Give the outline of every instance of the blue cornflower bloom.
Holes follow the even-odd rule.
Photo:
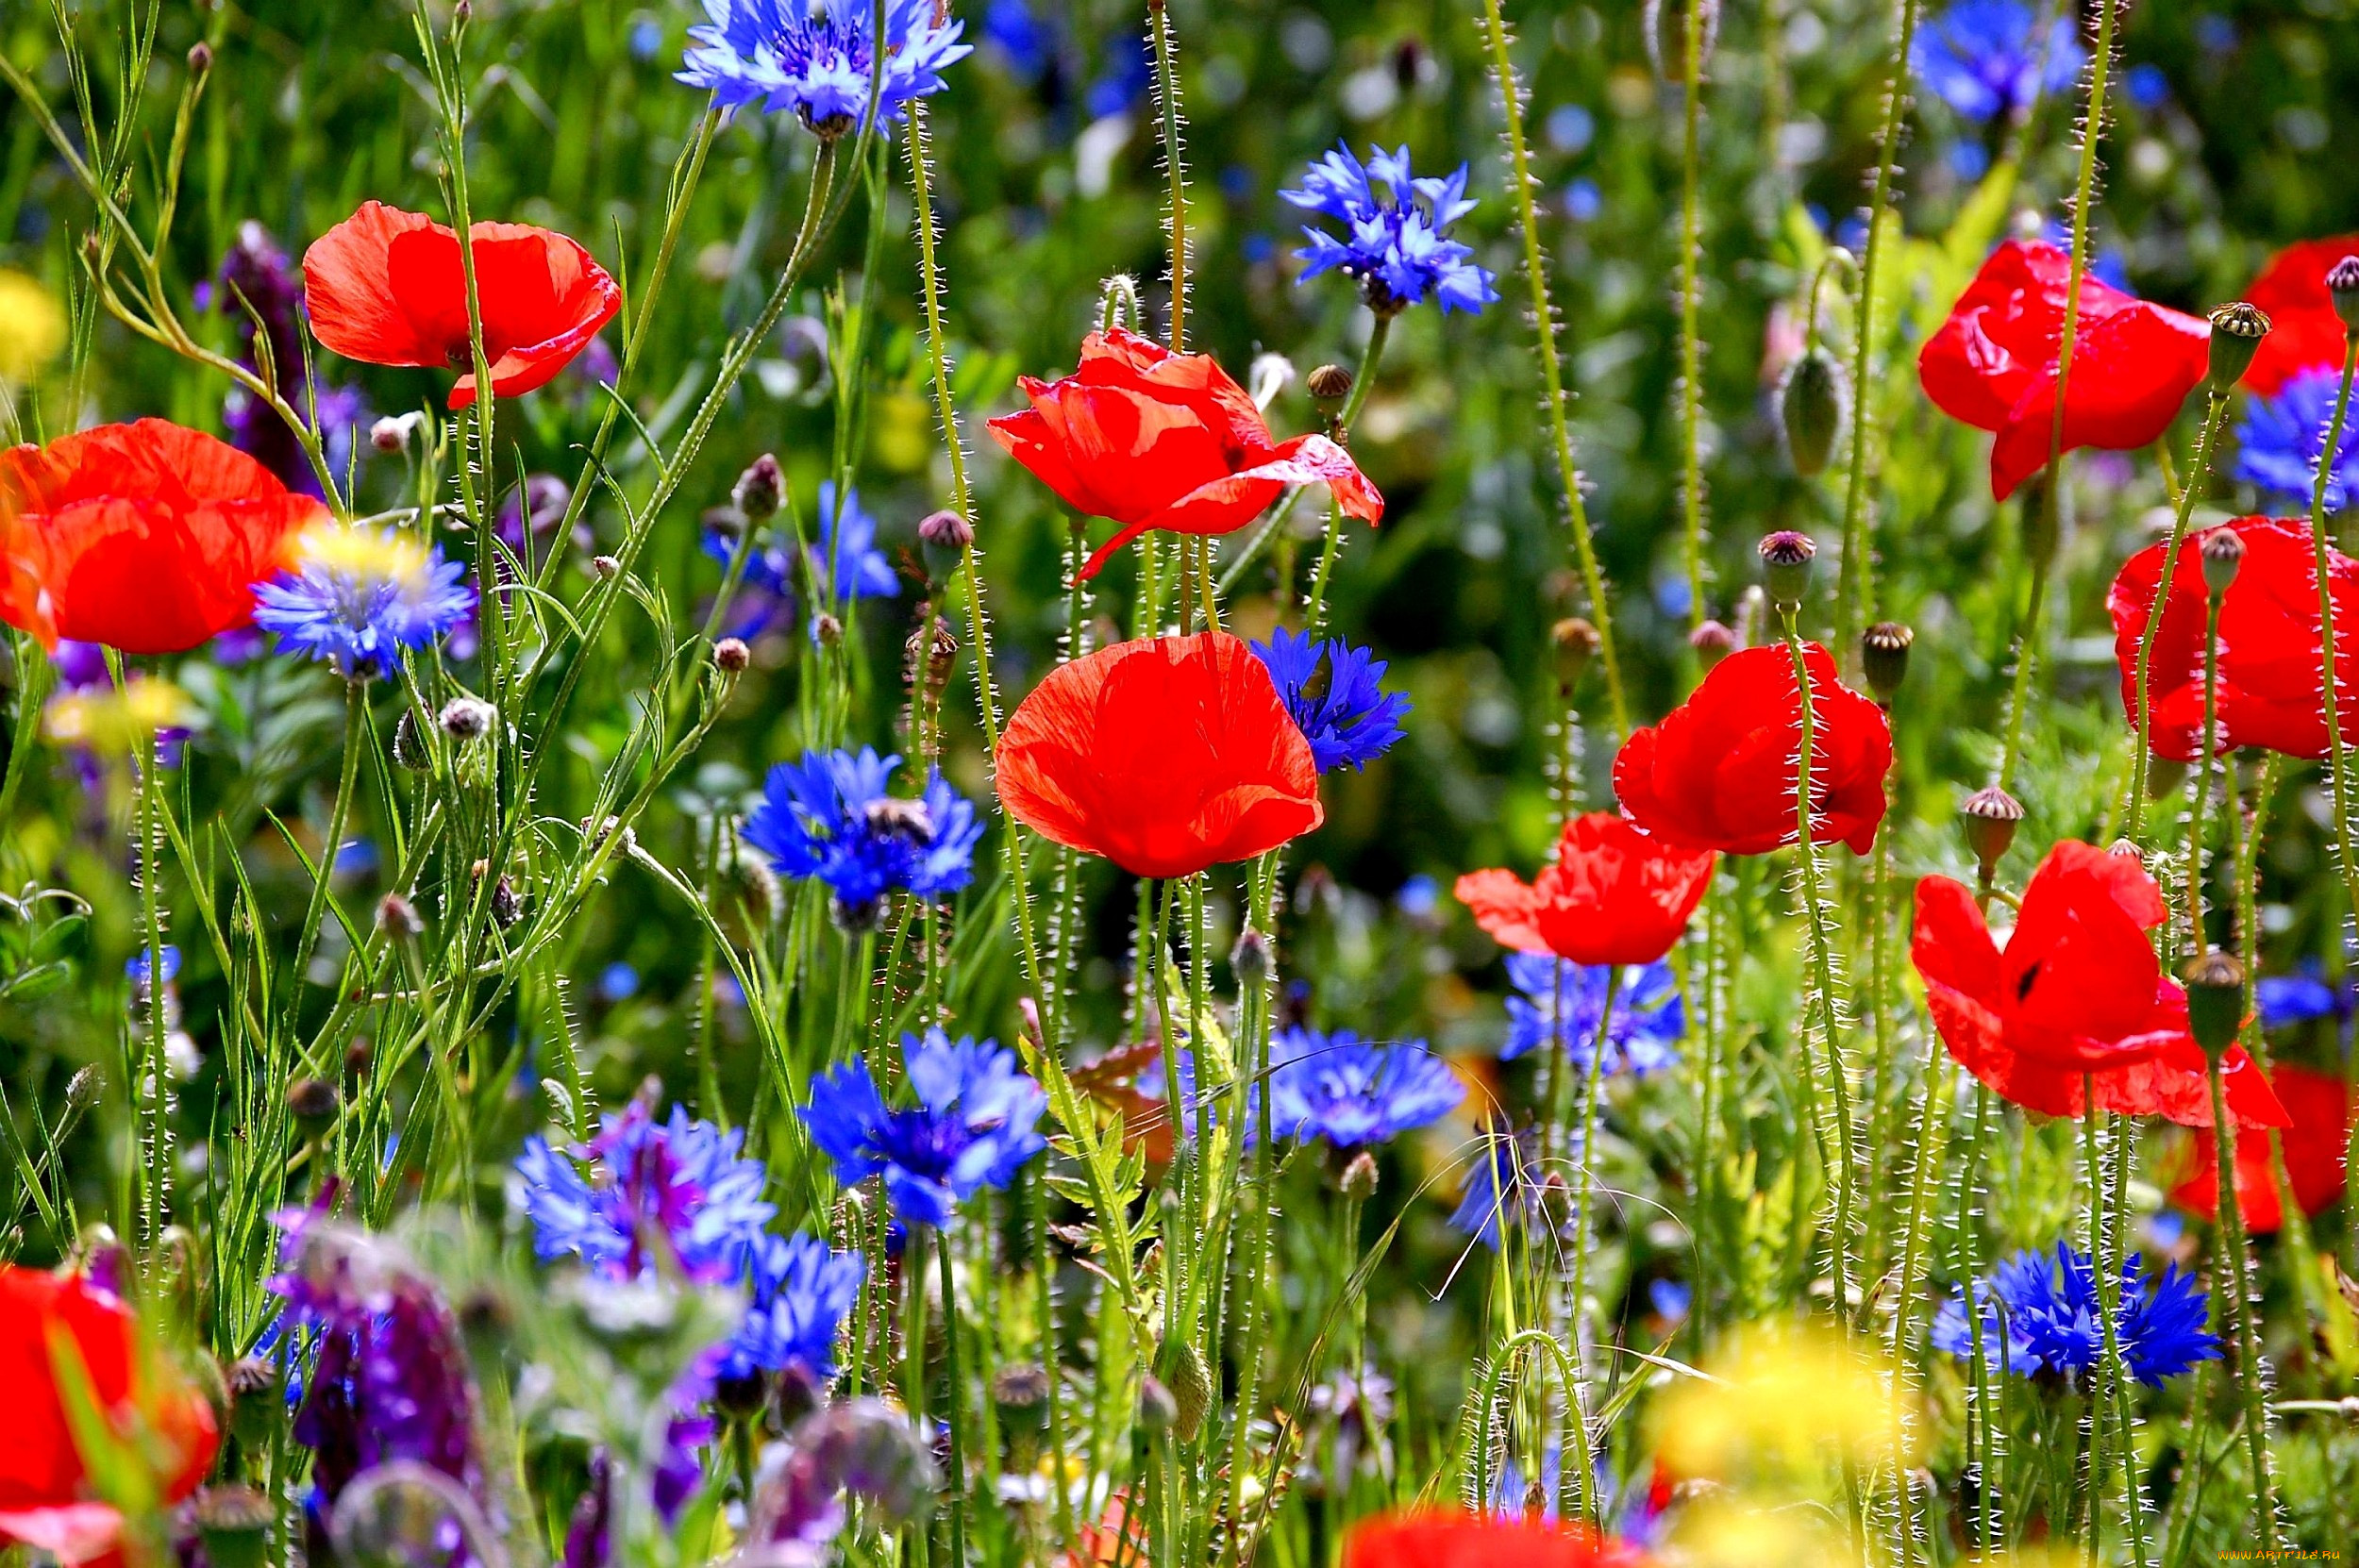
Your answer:
[[[1994,1365],[2018,1376],[2075,1377],[2090,1374],[2103,1356],[2103,1327],[2094,1266],[2087,1255],[2061,1240],[2051,1251],[2024,1251],[2000,1263],[1971,1291],[1982,1310],[1984,1353]],[[2122,1265],[2115,1334],[2126,1365],[2134,1378],[2152,1387],[2222,1353],[2220,1342],[2206,1330],[2207,1296],[2174,1264],[2150,1285],[2142,1278],[2139,1256],[2132,1255]],[[1944,1303],[1933,1326],[1932,1343],[1962,1360],[1971,1360],[1973,1343],[1964,1293]]]
[[[2338,988],[2325,981],[2315,960],[2305,960],[2298,974],[2260,977],[2255,983],[2256,1011],[2265,1028],[2277,1029],[2327,1018],[2349,1021],[2359,994],[2349,981]]]
[[[1510,1030],[1499,1053],[1501,1060],[1514,1059],[1550,1042],[1562,1047],[1578,1069],[1585,1073],[1595,1051],[1609,976],[1609,967],[1572,964],[1545,954],[1510,953],[1506,960],[1509,978],[1520,994],[1508,998]],[[1606,1036],[1606,1051],[1600,1069],[1607,1076],[1627,1070],[1640,1078],[1678,1061],[1677,1043],[1684,1034],[1684,1007],[1674,972],[1665,961],[1626,967]],[[1564,1015],[1561,1025],[1555,1016],[1561,989]]]
[[[2286,379],[2274,396],[2251,398],[2236,435],[2239,450],[2234,475],[2305,509],[2310,502],[2339,389],[2339,370],[2312,368]],[[2359,410],[2347,420],[2326,487],[2325,504],[2330,511],[2342,509],[2359,484]]]
[[[1943,13],[1924,20],[1911,50],[1916,75],[1962,117],[1979,124],[2027,109],[2041,93],[2066,91],[2074,85],[2086,57],[2076,36],[2074,15],[2068,8],[2054,19],[2043,37],[2035,8],[2020,0],[1961,0]]]
[[[1500,1248],[1507,1222],[1540,1235],[1549,1228],[1548,1204],[1553,1185],[1569,1203],[1573,1195],[1549,1180],[1521,1137],[1495,1128],[1483,1134],[1483,1147],[1469,1169],[1466,1191],[1447,1221],[1452,1227],[1478,1240],[1495,1251]],[[1582,1156],[1582,1143],[1578,1127],[1572,1133],[1567,1157],[1577,1163]]]
[[[771,769],[762,798],[745,821],[744,839],[767,854],[781,876],[820,878],[831,887],[844,918],[855,924],[873,918],[882,898],[899,889],[927,898],[959,890],[971,879],[973,852],[983,829],[971,804],[934,771],[921,797],[911,799],[889,794],[890,780],[901,759],[864,749],[812,753]]]
[[[1051,25],[1034,13],[1028,0],[989,0],[982,18],[982,37],[1013,77],[1029,85],[1040,79],[1055,58],[1056,40]]]
[[[722,1376],[744,1377],[761,1372],[795,1371],[815,1383],[825,1383],[837,1373],[834,1351],[841,1325],[856,1301],[866,1274],[865,1259],[857,1254],[835,1253],[822,1239],[800,1233],[787,1238],[764,1234],[750,1255],[747,1277],[749,1303],[718,1370]]]
[[[150,987],[155,967],[154,954],[143,949],[128,959],[125,963],[125,974],[136,993],[143,995]],[[176,945],[166,943],[160,948],[163,982],[169,985],[176,979],[181,966],[182,955]]]
[[[1270,642],[1248,644],[1269,673],[1287,709],[1311,744],[1316,768],[1323,773],[1347,765],[1361,769],[1402,739],[1400,720],[1411,708],[1406,695],[1382,690],[1380,683],[1388,664],[1374,659],[1370,650],[1352,647],[1338,639],[1321,640],[1280,626],[1273,629]],[[1322,665],[1327,673],[1323,684],[1319,678]]]
[[[314,528],[302,537],[293,571],[255,589],[255,625],[275,636],[284,649],[329,661],[339,672],[354,679],[390,674],[405,651],[422,647],[451,631],[475,611],[476,592],[466,582],[463,564],[444,559],[439,547],[394,531],[353,526]]]
[[[708,526],[702,534],[702,548],[728,572],[734,564],[741,548],[747,553],[727,617],[728,634],[748,641],[792,625],[796,596],[792,583],[794,558],[790,551],[774,541],[752,542],[733,531]]]
[[[1126,112],[1146,95],[1152,80],[1152,47],[1146,34],[1132,34],[1109,41],[1104,67],[1084,94],[1084,109],[1092,120]]]
[[[1406,146],[1389,155],[1377,148],[1364,166],[1344,143],[1308,169],[1301,189],[1280,192],[1283,200],[1344,224],[1347,239],[1313,225],[1303,229],[1311,244],[1296,254],[1306,262],[1304,280],[1334,269],[1359,280],[1371,309],[1389,315],[1434,295],[1445,313],[1454,309],[1477,312],[1498,296],[1491,272],[1473,263],[1473,248],[1446,237],[1448,227],[1477,205],[1464,194],[1469,172],[1464,164],[1447,178],[1414,177]]]
[[[809,553],[813,575],[828,602],[840,608],[858,598],[896,596],[899,581],[889,559],[875,547],[878,521],[862,507],[857,490],[846,488],[839,509],[833,482],[823,482],[818,488],[817,537]]]
[[[524,1205],[535,1226],[536,1254],[544,1261],[575,1256],[605,1278],[634,1281],[658,1267],[658,1238],[690,1276],[708,1281],[735,1278],[761,1243],[776,1207],[761,1198],[767,1177],[761,1161],[740,1157],[743,1132],[722,1130],[675,1106],[668,1123],[657,1124],[644,1103],[634,1102],[626,1111],[604,1115],[600,1135],[586,1143],[560,1150],[539,1136],[529,1139],[515,1167],[525,1185]]]
[[[690,44],[676,80],[712,92],[719,106],[731,108],[756,105],[768,113],[793,108],[809,127],[826,136],[859,129],[867,108],[876,53],[873,8],[867,0],[702,0],[709,22],[689,29]],[[942,69],[969,55],[960,21],[936,24],[936,0],[887,0],[879,110],[887,123],[900,124],[911,102],[943,90]]]
[[[1464,1100],[1464,1087],[1451,1068],[1422,1041],[1380,1044],[1364,1042],[1349,1030],[1327,1034],[1302,1027],[1280,1029],[1273,1039],[1269,1086],[1273,1131],[1302,1140],[1324,1138],[1340,1148],[1377,1143],[1440,1119]]]
[[[864,1061],[848,1062],[815,1079],[802,1114],[818,1147],[835,1161],[838,1180],[847,1187],[881,1173],[894,1209],[907,1224],[946,1225],[962,1203],[986,1188],[1003,1188],[1046,1142],[1035,1129],[1047,1102],[1039,1085],[1018,1069],[1013,1052],[962,1036],[954,1043],[938,1027],[922,1038],[903,1036],[904,1065],[919,1104],[904,1109],[888,1109]]]

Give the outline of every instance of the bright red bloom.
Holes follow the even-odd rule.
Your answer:
[[[1615,759],[1613,781],[1622,808],[1637,826],[1669,844],[1737,854],[1763,854],[1799,842],[1797,777],[1800,738],[1800,695],[1789,649],[1779,644],[1746,650],[1724,658],[1682,705],[1657,725],[1633,731]],[[1804,654],[1813,694],[1812,836],[1814,842],[1846,842],[1857,854],[1868,851],[1886,808],[1883,781],[1893,760],[1889,723],[1875,702],[1841,685],[1833,660],[1823,645],[1807,643]]]
[[[382,365],[443,367],[461,371],[448,406],[463,409],[476,399],[464,269],[456,231],[430,219],[371,201],[314,242],[303,258],[307,311],[320,343],[347,359]],[[526,225],[478,221],[469,230],[485,351],[496,396],[513,397],[539,388],[559,374],[620,310],[620,290],[582,246],[566,236]]]
[[[1479,1517],[1457,1510],[1424,1510],[1382,1516],[1362,1522],[1351,1530],[1344,1545],[1341,1568],[1646,1568],[1648,1560],[1639,1548],[1576,1525],[1555,1525],[1537,1519],[1506,1520]]]
[[[1383,499],[1340,445],[1316,433],[1278,442],[1250,396],[1209,355],[1178,354],[1141,335],[1115,326],[1085,337],[1076,373],[1052,382],[1020,379],[1031,408],[990,422],[990,430],[1007,451],[1075,509],[1124,525],[1081,568],[1080,577],[1093,576],[1113,553],[1150,529],[1208,536],[1229,533],[1249,523],[1289,485],[1325,483],[1343,512],[1374,525],[1382,515]]]
[[[2260,344],[2242,384],[2258,395],[2273,395],[2285,381],[2303,371],[2330,367],[2339,372],[2346,355],[2346,329],[2333,304],[2324,277],[2330,267],[2347,256],[2359,255],[2359,234],[2298,242],[2278,252],[2246,292],[2245,299],[2268,316],[2272,327]]]
[[[298,531],[330,516],[320,500],[292,492],[259,461],[207,434],[148,418],[65,436],[43,447],[21,446],[0,453],[0,618],[54,648],[61,638],[102,643],[137,655],[182,653],[252,620],[254,585],[276,575]]]
[[[2045,1115],[2078,1118],[2086,1109],[2083,1077],[2093,1077],[2099,1106],[2121,1113],[2159,1115],[2183,1125],[2209,1126],[2211,1115],[2205,1057],[2188,1031],[2184,992],[2165,975],[2146,933],[2167,918],[2160,889],[2137,860],[2071,840],[2058,842],[2035,872],[2002,950],[1967,888],[1946,876],[1926,876],[1917,885],[1912,957],[1927,987],[1929,1010],[1951,1056],[2011,1102]],[[2237,1046],[2226,1057],[2225,1093],[2239,1126],[2284,1126],[2286,1116],[2254,1062]]]
[[[1530,885],[1505,868],[1473,872],[1458,878],[1454,892],[1485,931],[1503,945],[1524,952],[1547,953],[1581,965],[1631,965],[1657,961],[1677,942],[1711,880],[1715,856],[1711,850],[1685,850],[1650,837],[1626,820],[1609,813],[1591,813],[1566,821],[1553,859]]]
[[[1919,355],[1920,378],[1930,400],[1953,418],[1997,435],[1992,456],[1992,493],[2001,501],[2049,462],[2071,258],[2063,248],[2042,242],[2009,241],[1996,248]],[[2208,369],[2208,325],[2200,319],[2144,301],[2085,275],[2082,284],[2063,434],[2063,448],[2133,449],[2160,438]]]
[[[159,1484],[168,1499],[177,1502],[192,1493],[211,1465],[219,1437],[211,1409],[192,1385],[175,1376],[166,1387],[150,1386],[154,1363],[142,1359],[135,1320],[120,1300],[83,1278],[10,1266],[0,1269],[0,1385],[10,1396],[9,1420],[0,1426],[0,1540],[30,1543],[72,1562],[92,1560],[113,1549],[122,1526],[114,1510],[87,1496],[88,1467],[77,1446],[58,1375],[58,1355],[78,1356],[95,1404],[126,1443],[142,1435],[160,1441],[176,1460]]]
[[[1317,826],[1323,819],[1313,752],[1281,701],[1265,668],[1245,641],[1219,631],[1117,643],[1054,669],[1012,714],[996,755],[997,788],[1008,814],[1057,842],[1103,857],[1142,877],[1182,877],[1217,863],[1250,859]]]
[[[2306,523],[2247,516],[2228,524],[2247,546],[2241,568],[2221,602],[2216,742],[2221,752],[2251,745],[2297,758],[2321,759],[2327,756],[2315,547]],[[2192,761],[2199,754],[2204,709],[2204,642],[2208,602],[2198,540],[2183,542],[2150,659],[2150,749],[2156,756]],[[2154,603],[2166,546],[2157,543],[2125,561],[2109,592],[2124,705],[2134,728],[2137,653]],[[2359,564],[2329,547],[2329,585],[2334,602],[2338,671],[2359,668]],[[2359,689],[2344,684],[2338,717],[2344,735],[2359,734]]]
[[[2296,1066],[2279,1065],[2269,1076],[2273,1089],[2291,1119],[2280,1134],[2287,1179],[2294,1197],[2305,1215],[2316,1215],[2345,1194],[2348,1138],[2353,1122],[2353,1107],[2344,1079]],[[2284,1220],[2269,1139],[2256,1134],[2238,1138],[2235,1177],[2238,1205],[2246,1228],[2254,1234],[2279,1230]],[[2207,1219],[2216,1217],[2217,1205],[2217,1153],[2214,1133],[2207,1127],[2194,1133],[2191,1168],[2171,1193],[2171,1202]]]

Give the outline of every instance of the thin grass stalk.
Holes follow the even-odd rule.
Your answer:
[[[2151,655],[2197,496],[2210,472],[2214,443],[2229,401],[2224,392],[2211,392],[2186,483],[2177,489],[2172,529],[2165,548],[2154,605],[2140,634],[2135,670],[2134,741],[2125,837],[2140,842],[2150,770],[2151,725],[2150,685]]]

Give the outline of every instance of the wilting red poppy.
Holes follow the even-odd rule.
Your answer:
[[[2291,1121],[2280,1133],[2286,1176],[2294,1197],[2305,1215],[2316,1215],[2345,1194],[2348,1141],[2353,1118],[2348,1088],[2342,1078],[2296,1066],[2279,1065],[2268,1076]],[[2284,1220],[2269,1139],[2256,1135],[2239,1138],[2235,1154],[2238,1207],[2248,1232],[2267,1233],[2280,1229]],[[2207,1126],[2194,1133],[2189,1172],[2172,1190],[2171,1202],[2207,1219],[2216,1217],[2217,1203],[2217,1156],[2215,1136]]]
[[[1313,753],[1247,642],[1223,632],[1119,643],[1055,668],[1012,714],[997,751],[997,790],[1010,815],[1057,842],[1103,857],[1140,876],[1173,877],[1261,854],[1317,826],[1323,819]]]
[[[2250,745],[2314,760],[2327,756],[2315,548],[2307,524],[2249,516],[2228,524],[2247,547],[2240,569],[2223,598],[2219,632],[2217,744],[2223,751]],[[2208,600],[2198,541],[2190,539],[2181,550],[2150,659],[2150,749],[2156,756],[2192,761],[2199,754],[2204,709],[2204,642]],[[2135,727],[2137,655],[2155,598],[2166,546],[2157,543],[2132,557],[2119,571],[2109,594],[2125,709]],[[2359,563],[2329,548],[2329,583],[2334,603],[2338,670],[2359,669]],[[2359,734],[2359,689],[2344,684],[2338,717],[2345,736]]]
[[[2009,241],[1995,250],[1919,355],[1920,379],[1934,405],[1967,425],[1996,433],[1991,470],[1994,496],[2002,500],[2049,462],[2071,258],[2063,248],[2042,242]],[[2083,278],[2063,432],[2063,448],[2133,449],[2160,438],[2208,368],[2208,325],[2200,319],[2144,301],[2087,275]]]
[[[2205,1058],[2188,1031],[2184,993],[2166,976],[2146,934],[2167,918],[2160,889],[2133,856],[2116,856],[2077,841],[2063,841],[2049,852],[2026,888],[2014,929],[2000,947],[1968,889],[1947,876],[1926,876],[1917,885],[1912,952],[1936,1028],[1955,1059],[2011,1102],[2049,1116],[2078,1117],[2087,1109],[2083,1078],[2092,1078],[2099,1106],[2121,1113],[2159,1115],[2183,1125],[2209,1126],[2211,1115]],[[2286,1116],[2254,1063],[2236,1046],[2226,1058],[2225,1092],[2239,1126],[2283,1126]]]
[[[1648,1560],[1638,1547],[1613,1538],[1603,1537],[1580,1525],[1557,1525],[1538,1519],[1482,1518],[1460,1511],[1436,1510],[1399,1513],[1365,1520],[1352,1529],[1344,1545],[1341,1568],[1644,1568]]]
[[[210,436],[156,419],[65,435],[44,447],[20,446],[0,454],[0,618],[55,648],[60,638],[107,644],[130,655],[182,653],[252,620],[254,585],[279,573],[295,534],[330,515],[320,500],[292,492],[259,461]]]
[[[1481,870],[1458,877],[1455,895],[1474,913],[1478,925],[1502,944],[1522,952],[1546,953],[1582,965],[1647,964],[1659,959],[1676,943],[1710,882],[1715,858],[1711,850],[1687,850],[1652,838],[1621,817],[1593,812],[1566,822],[1553,859],[1529,885],[1506,869]]]
[[[117,1298],[83,1278],[10,1266],[0,1269],[0,1384],[10,1395],[9,1420],[0,1429],[0,1540],[25,1543],[72,1562],[89,1561],[112,1550],[121,1533],[117,1511],[87,1495],[88,1465],[76,1443],[58,1374],[58,1355],[77,1356],[100,1412],[125,1442],[153,1439],[173,1459],[159,1486],[173,1502],[188,1496],[210,1467],[219,1438],[211,1409],[191,1385],[176,1376],[157,1387],[156,1363],[142,1357],[133,1317]]]
[[[1198,535],[1222,535],[1248,524],[1289,485],[1326,483],[1344,513],[1374,524],[1382,516],[1383,499],[1340,445],[1315,433],[1278,442],[1250,396],[1207,354],[1178,354],[1145,337],[1117,327],[1085,337],[1076,373],[1052,382],[1021,378],[1031,408],[989,423],[1002,447],[1074,509],[1124,525],[1083,567],[1079,576],[1092,577],[1113,553],[1152,528]]]
[[[1712,669],[1696,692],[1659,724],[1633,731],[1615,759],[1613,781],[1623,809],[1639,826],[1668,844],[1758,855],[1799,842],[1797,787],[1801,704],[1791,655],[1785,646],[1765,646],[1732,654]],[[1813,694],[1812,836],[1814,842],[1846,842],[1857,854],[1868,851],[1886,808],[1883,781],[1893,760],[1888,720],[1873,701],[1841,685],[1833,660],[1823,645],[1808,643],[1804,653]]]
[[[425,216],[370,201],[313,243],[304,257],[306,306],[313,332],[323,345],[348,359],[383,365],[443,367],[462,372],[448,399],[451,409],[465,409],[477,398],[463,264],[456,231]],[[563,235],[526,225],[478,221],[469,230],[485,350],[496,396],[509,397],[531,392],[558,375],[620,309],[620,290],[582,246]]]
[[[2298,242],[2278,252],[2246,292],[2245,298],[2269,317],[2271,329],[2260,344],[2242,384],[2260,395],[2273,395],[2286,380],[2306,370],[2328,367],[2340,371],[2346,353],[2346,327],[2334,308],[2324,276],[2335,261],[2359,253],[2359,234]]]

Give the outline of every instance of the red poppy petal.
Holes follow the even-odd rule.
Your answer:
[[[330,351],[360,362],[407,366],[443,365],[447,359],[447,337],[421,329],[415,312],[420,303],[407,298],[393,286],[392,250],[405,236],[442,232],[456,255],[456,237],[425,216],[370,201],[314,242],[303,257],[306,312],[316,339]],[[463,324],[463,294],[459,307]]]
[[[1928,983],[1943,986],[1987,1007],[1996,1003],[1999,995],[2000,956],[1971,892],[1963,884],[1945,876],[1924,876],[1916,886],[1911,953],[1916,967]]]
[[[1454,887],[1455,897],[1470,910],[1479,927],[1502,945],[1522,952],[1538,953],[1551,951],[1539,927],[1535,890],[1508,870],[1497,867],[1459,876]]]

